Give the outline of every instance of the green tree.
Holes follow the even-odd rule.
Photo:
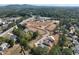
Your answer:
[[[18,28],[14,28],[13,30],[13,34],[18,35],[16,36],[20,36],[20,29]]]
[[[60,55],[61,53],[61,47],[57,45],[56,45],[52,47],[49,53],[51,55]]]
[[[9,39],[7,43],[11,44],[10,45],[10,47],[13,47],[15,43],[14,40],[10,39]]]
[[[26,33],[26,38],[29,42],[30,41],[32,40],[33,32],[29,31]]]
[[[25,51],[25,50],[29,49],[28,42],[26,39],[22,38],[20,40],[21,52],[23,52],[25,56]]]
[[[73,52],[71,48],[65,48],[62,50],[62,54],[67,55],[72,55],[72,51]]]
[[[0,37],[0,42],[5,42],[6,39],[4,37]]]
[[[20,24],[17,24],[18,28],[22,30],[26,29],[25,28],[25,26]]]
[[[48,48],[36,47],[32,49],[31,52],[33,55],[47,55],[48,53]]]
[[[33,37],[31,37],[35,39],[39,34],[38,31],[34,32],[33,33]]]
[[[16,23],[14,21],[12,24],[11,22],[8,26],[8,28],[10,28],[16,25]]]
[[[28,46],[28,41],[23,38],[21,39],[20,40],[20,45],[24,47],[25,50]]]
[[[60,36],[58,44],[62,47],[63,47],[65,42],[66,42],[66,37],[63,33],[63,35],[60,35]]]

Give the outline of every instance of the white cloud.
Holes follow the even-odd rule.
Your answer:
[[[0,4],[79,4],[79,0],[0,0]]]

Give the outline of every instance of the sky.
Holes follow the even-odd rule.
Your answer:
[[[0,0],[0,4],[1,4],[1,6],[7,5],[6,4],[31,4],[31,5],[43,5],[43,6],[52,6],[52,5],[55,5],[55,6],[79,6],[79,0]],[[3,4],[5,4],[3,5]]]
[[[33,5],[42,6],[79,6],[79,4],[35,4]]]

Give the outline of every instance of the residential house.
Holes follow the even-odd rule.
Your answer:
[[[4,24],[3,26],[2,24],[2,29],[5,30],[8,28],[8,24]]]
[[[77,56],[79,53],[79,45],[76,45],[74,49],[74,52]]]
[[[0,25],[2,25],[2,21],[3,22],[1,18],[0,19]]]
[[[35,45],[37,48],[39,46],[43,48],[46,47],[52,47],[52,45],[53,45],[55,40],[53,36],[46,36],[48,37],[44,37],[36,42]]]
[[[11,33],[8,33],[8,38],[12,40],[17,41],[17,36]]]
[[[28,32],[29,31],[26,27],[26,29],[24,29],[24,32]]]
[[[7,43],[2,43],[0,46],[0,55],[3,55],[4,54],[4,50],[8,49],[10,45]]]
[[[71,26],[70,28],[70,32],[68,33],[73,34],[74,34],[75,30],[74,26]]]

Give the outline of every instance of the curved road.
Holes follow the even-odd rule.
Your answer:
[[[36,27],[31,27],[34,28],[35,28],[39,30],[41,30],[45,32],[45,34],[43,34],[43,37],[49,36],[50,34],[50,33],[46,28],[45,26],[45,29],[36,28]]]

